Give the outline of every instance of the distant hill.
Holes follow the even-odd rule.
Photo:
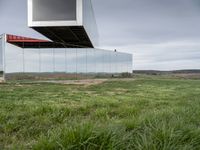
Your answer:
[[[152,70],[134,70],[133,73],[138,74],[142,74],[155,75],[170,74],[200,74],[200,69],[196,69],[192,70],[180,70],[166,71]]]

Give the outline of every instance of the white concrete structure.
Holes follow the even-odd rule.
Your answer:
[[[91,0],[28,0],[28,26],[34,29],[44,35],[50,39],[55,42],[61,42],[66,44],[72,47],[93,47],[98,46],[98,34],[97,27],[92,6]]]

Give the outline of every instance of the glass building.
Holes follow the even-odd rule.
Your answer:
[[[91,48],[65,48],[64,45],[57,45],[53,42],[46,42],[42,40],[28,38],[10,35],[5,35],[1,36],[0,49],[0,65],[4,73],[5,79],[16,78],[18,79],[22,77],[27,78],[35,78],[41,76],[48,78],[65,78],[67,77],[75,79],[84,78],[89,78],[100,77],[105,76],[106,77],[115,75],[123,73],[132,73],[132,55],[130,54],[113,51]]]

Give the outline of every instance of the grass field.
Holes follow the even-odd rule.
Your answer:
[[[144,77],[133,80],[118,80],[110,81],[97,85],[88,86],[55,84],[53,83],[24,83],[16,82],[0,84],[0,149],[16,149],[55,150],[59,149],[84,150],[94,150],[98,149],[113,150],[128,150],[132,149],[139,150],[200,150],[200,80],[167,78]]]

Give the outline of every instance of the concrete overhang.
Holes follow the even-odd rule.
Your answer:
[[[51,40],[58,43],[63,43],[66,45],[71,45],[77,47],[93,47],[98,46],[98,33],[96,23],[92,6],[91,0],[28,0],[28,26],[32,28],[38,32],[42,34]]]

